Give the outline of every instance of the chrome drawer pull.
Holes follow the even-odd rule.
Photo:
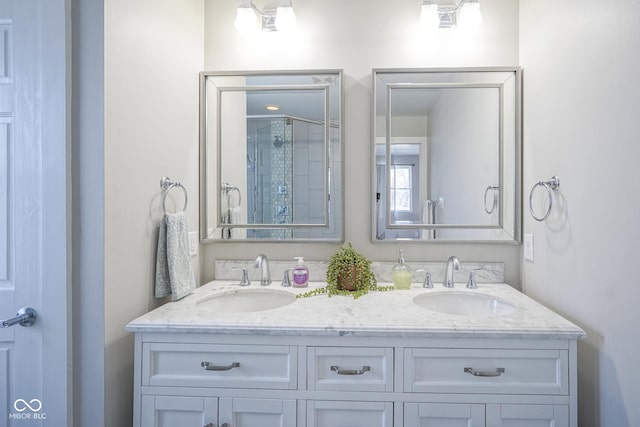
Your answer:
[[[364,366],[360,369],[353,370],[347,369],[342,369],[338,366],[335,365],[331,366],[331,371],[335,372],[339,375],[361,375],[371,370],[370,366]]]
[[[469,373],[473,375],[473,376],[482,377],[496,377],[501,376],[501,374],[505,372],[505,368],[496,368],[495,371],[489,371],[475,370],[474,368],[466,367],[465,366],[464,371],[465,373]]]
[[[241,367],[239,362],[233,362],[232,364],[225,366],[210,365],[210,363],[208,362],[202,361],[201,365],[205,370],[210,371],[227,371],[237,367]]]

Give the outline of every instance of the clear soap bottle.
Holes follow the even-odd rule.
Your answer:
[[[308,268],[304,264],[304,257],[295,257],[298,261],[298,262],[292,273],[293,275],[293,287],[307,287],[308,285],[309,272]]]
[[[411,285],[411,272],[409,267],[406,263],[404,257],[404,250],[400,250],[399,253],[398,263],[392,267],[392,278],[395,289],[409,289]]]

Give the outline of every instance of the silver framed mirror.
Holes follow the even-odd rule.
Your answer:
[[[202,72],[200,76],[200,94],[201,238],[202,242],[219,241],[324,241],[341,242],[343,238],[343,144],[342,70],[337,70],[294,71]]]
[[[375,193],[372,208],[372,242],[407,240],[422,242],[497,242],[516,243],[520,241],[521,227],[521,73],[520,67],[495,67],[489,68],[421,69],[373,69],[373,119],[372,180]]]

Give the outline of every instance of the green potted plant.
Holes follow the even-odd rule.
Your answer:
[[[306,297],[326,293],[330,296],[335,295],[346,295],[357,298],[365,294],[370,291],[394,289],[391,287],[378,287],[376,278],[371,269],[371,261],[362,255],[350,243],[348,245],[342,246],[330,257],[327,272],[327,286],[324,288],[318,288],[297,296],[302,297]]]

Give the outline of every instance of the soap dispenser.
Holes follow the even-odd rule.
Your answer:
[[[295,257],[298,261],[296,266],[293,270],[293,287],[307,287],[308,285],[309,272],[308,268],[304,264],[304,257]]]
[[[405,263],[404,254],[404,250],[400,250],[399,253],[398,263],[392,268],[392,278],[395,289],[409,289],[411,285],[411,274],[409,266]]]

